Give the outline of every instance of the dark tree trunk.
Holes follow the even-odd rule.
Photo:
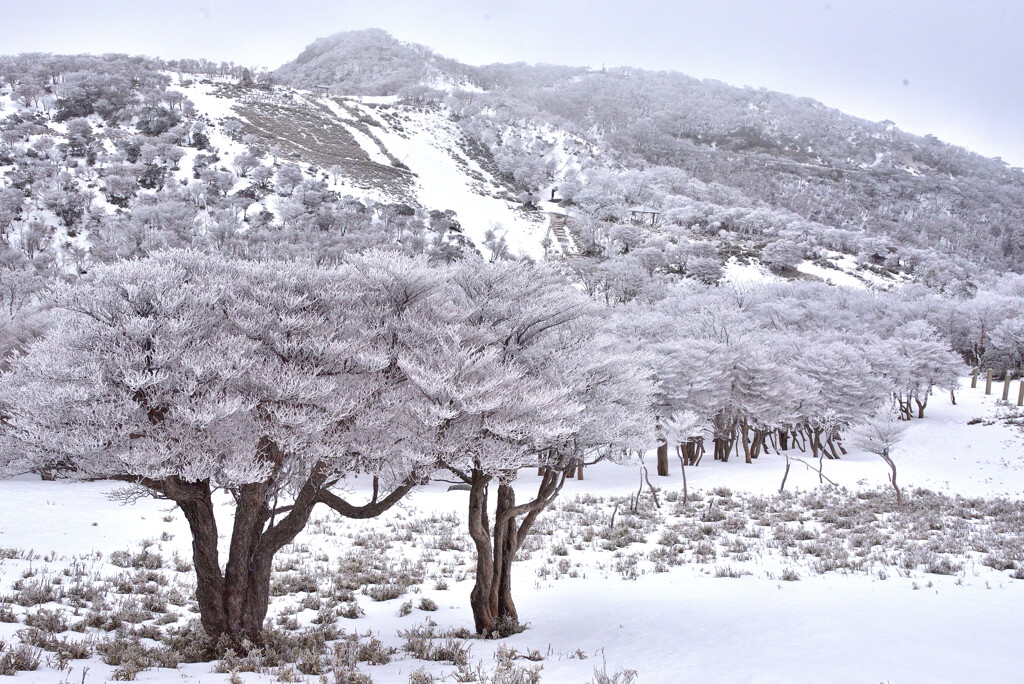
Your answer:
[[[750,463],[752,462],[750,441],[748,435],[748,428],[745,422],[740,428],[740,434],[742,447],[744,452],[745,462]]]
[[[702,451],[702,445],[697,440],[690,440],[680,446],[684,466],[696,466],[699,462]]]
[[[511,594],[511,576],[512,564],[519,546],[518,533],[515,516],[510,514],[501,525],[501,529],[495,528],[495,567],[497,574],[497,581],[493,583],[491,601],[497,607],[498,625],[519,625],[518,615]],[[502,516],[515,507],[515,493],[513,487],[503,483],[498,486],[496,514],[496,521],[501,520]]]
[[[247,642],[259,645],[263,640],[263,624],[268,610],[273,558],[282,547],[292,541],[305,526],[314,507],[322,502],[348,518],[367,518],[379,515],[400,500],[415,484],[411,478],[378,501],[375,485],[373,501],[363,506],[353,506],[328,491],[324,479],[317,468],[302,486],[291,505],[281,511],[282,518],[275,520],[275,511],[268,505],[271,480],[242,486],[235,492],[236,506],[226,566],[221,570],[218,549],[218,531],[209,481],[185,482],[175,477],[141,483],[175,502],[181,509],[190,527],[193,543],[193,561],[197,577],[196,596],[200,611],[200,620],[205,632],[222,646],[239,649]],[[273,445],[261,444],[261,451],[276,463],[280,463],[279,454]]]
[[[910,395],[904,398],[901,394],[897,400],[902,419],[909,421],[913,419],[913,413]]]
[[[477,552],[477,565],[475,582],[470,597],[476,632],[483,635],[503,634],[506,630],[515,631],[520,621],[511,593],[511,578],[512,564],[518,550],[540,512],[554,500],[568,475],[578,467],[574,465],[559,471],[547,467],[535,499],[522,505],[516,505],[514,490],[511,485],[499,482],[497,492],[494,525],[492,530],[488,513],[488,486],[493,478],[476,468],[468,476],[470,486],[469,509],[469,531]]]
[[[889,465],[891,472],[889,479],[891,484],[895,491],[898,506],[903,507],[903,499],[901,491],[896,480],[897,474],[896,465],[889,455],[887,448],[882,455],[883,460]]]
[[[782,494],[790,471],[791,466],[790,459],[788,454],[785,454],[786,462],[784,473],[780,486],[779,490],[779,494]]]
[[[764,447],[765,435],[765,431],[761,430],[755,430],[754,437],[751,446],[751,459],[757,459],[763,449],[767,451]]]
[[[682,502],[684,506],[688,504],[688,490],[686,474],[686,467],[692,442],[689,442],[684,445],[678,445],[676,448],[678,457],[681,465],[681,472],[683,484],[683,500]]]
[[[799,430],[794,430],[791,435],[793,443],[802,453],[806,453],[806,445],[802,438],[803,437]]]
[[[660,476],[669,476],[668,443],[663,441],[658,444],[657,451],[657,474]]]
[[[469,533],[476,547],[477,565],[474,585],[470,597],[476,632],[482,634],[492,632],[497,626],[496,609],[492,608],[489,598],[491,587],[494,581],[494,568],[489,519],[487,508],[488,487],[491,477],[475,469],[471,474],[468,519]]]
[[[725,462],[729,460],[730,453],[732,449],[734,440],[727,437],[717,437],[714,439],[715,449],[715,460],[719,460]]]
[[[216,637],[229,631],[223,603],[224,585],[218,555],[217,540],[218,536],[212,501],[208,481],[176,487],[183,490],[181,496],[188,494],[187,498],[177,498],[177,492],[167,491],[168,496],[175,500],[185,516],[192,534],[193,562],[197,578],[196,595],[199,606],[201,624],[208,635]]]
[[[269,591],[273,557],[280,548],[292,541],[305,525],[312,509],[317,501],[315,487],[308,483],[299,494],[289,514],[276,524],[267,525],[271,512],[266,500],[268,482],[244,485],[237,493],[235,514],[226,569],[221,573],[217,547],[218,534],[209,482],[198,483],[173,483],[167,488],[179,495],[174,497],[189,523],[193,539],[193,560],[197,576],[197,598],[203,629],[214,639],[226,639],[230,645],[237,646],[248,640],[256,645],[262,642],[263,624],[269,606]]]

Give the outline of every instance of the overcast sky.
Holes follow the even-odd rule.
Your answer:
[[[474,64],[507,61],[543,62],[600,67],[622,65],[681,71],[690,75],[813,97],[846,112],[874,120],[891,119],[906,131],[933,135],[1024,167],[1024,77],[1024,2],[1017,0],[557,0],[168,0],[0,0],[0,52],[124,52],[164,57],[199,57],[274,67],[293,58],[314,38],[345,30],[379,26],[402,40],[424,44],[447,56]]]

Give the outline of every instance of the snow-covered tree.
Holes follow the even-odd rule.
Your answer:
[[[891,455],[892,450],[902,439],[907,427],[894,407],[887,405],[880,408],[863,422],[854,427],[849,434],[852,443],[865,451],[880,456],[890,468],[889,480],[895,492],[898,506],[903,506],[902,494],[897,483],[897,469]]]
[[[913,416],[912,400],[917,406],[918,418],[923,418],[930,393],[935,386],[952,391],[956,388],[959,378],[966,373],[966,368],[961,360],[939,336],[936,330],[925,321],[914,321],[900,327],[894,336],[880,345],[880,371],[892,382],[893,393],[906,420]]]
[[[795,268],[800,263],[804,256],[804,249],[800,244],[788,239],[782,239],[773,242],[766,246],[762,253],[762,261],[771,267],[777,269],[782,270]]]
[[[1024,315],[1003,320],[992,330],[991,339],[992,347],[1005,355],[1009,363],[1019,369],[1024,368]]]
[[[279,168],[276,175],[276,188],[278,193],[282,195],[288,195],[303,181],[303,176],[301,168],[296,163],[286,163]]]
[[[260,640],[267,605],[273,555],[304,527],[314,506],[322,503],[351,518],[373,517],[393,505],[418,482],[435,455],[423,445],[411,411],[421,392],[404,373],[401,358],[424,350],[423,326],[445,308],[441,274],[423,261],[395,254],[371,254],[330,270],[301,264],[237,262],[188,252],[172,252],[148,259],[97,269],[87,281],[61,288],[55,297],[59,318],[50,334],[32,346],[0,382],[6,429],[0,467],[7,474],[46,468],[70,478],[109,478],[129,483],[128,497],[149,493],[175,502],[191,526],[201,622],[212,637]],[[214,499],[219,490],[232,494],[234,518],[225,565],[220,561]],[[362,473],[374,484],[368,502],[352,503],[331,490]]]
[[[413,414],[433,431],[438,464],[470,486],[469,531],[477,552],[477,568],[471,601],[476,629],[482,635],[515,628],[519,618],[511,594],[511,564],[539,514],[555,499],[568,476],[583,464],[606,458],[619,460],[652,444],[651,387],[644,371],[604,329],[599,309],[567,283],[547,270],[521,263],[487,264],[469,261],[453,271],[454,290],[449,306],[459,313],[457,323],[431,330],[436,341],[411,351],[398,362],[420,392]],[[513,482],[523,468],[542,472],[535,497],[517,503]],[[489,484],[497,484],[493,522],[488,504]]]
[[[254,169],[260,165],[259,161],[256,157],[246,151],[235,156],[232,162],[232,168],[238,176],[244,178]]]

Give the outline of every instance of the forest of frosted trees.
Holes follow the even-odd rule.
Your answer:
[[[478,559],[473,605],[477,632],[491,633],[519,620],[508,583],[512,559],[540,511],[554,501],[565,479],[596,459],[631,461],[648,449],[673,450],[687,466],[795,449],[818,462],[842,457],[846,435],[891,406],[900,421],[926,419],[928,402],[954,400],[958,380],[975,367],[1020,373],[1024,362],[1024,277],[1015,274],[1020,224],[1020,174],[966,152],[839,115],[814,103],[667,75],[504,65],[469,70],[416,50],[393,57],[421,67],[364,69],[348,61],[347,78],[393,78],[366,92],[401,94],[408,106],[447,109],[487,164],[530,204],[554,183],[573,216],[577,254],[536,263],[517,258],[496,239],[474,246],[451,210],[345,197],[329,189],[330,169],[309,168],[229,124],[221,132],[245,151],[229,155],[210,141],[214,126],[170,83],[205,78],[272,93],[271,75],[202,61],[36,55],[0,59],[0,222],[4,376],[0,383],[7,471],[121,479],[175,501],[187,514],[195,542],[203,625],[210,636],[256,637],[264,620],[272,555],[301,530],[316,504],[355,518],[376,515],[440,472],[470,487],[469,527]],[[862,268],[905,283],[888,291],[844,288],[794,279],[796,265],[832,252],[853,255]],[[217,488],[235,493],[237,518],[225,571],[218,560],[210,497]],[[727,258],[756,258],[781,277],[776,282],[730,284],[722,279]],[[536,130],[558,125],[579,149],[579,168],[560,169]],[[353,505],[330,490],[356,473],[374,478],[372,501]],[[535,498],[517,502],[510,484],[523,467],[542,473]],[[330,40],[276,75],[300,84],[302,66],[324,64]],[[627,207],[641,201],[661,211],[658,227],[631,224]],[[438,74],[490,90],[443,92],[419,86]],[[899,168],[908,154],[930,170],[914,175]],[[735,102],[752,98],[761,104],[737,120]],[[880,144],[888,158],[868,172]],[[486,500],[491,482],[496,502],[493,518]],[[793,166],[762,168],[785,157]]]

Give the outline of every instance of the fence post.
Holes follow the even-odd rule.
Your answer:
[[[987,370],[986,377],[986,383],[985,394],[990,396],[992,388],[992,382],[993,372],[991,368]]]
[[[1019,392],[1018,397],[1017,406],[1024,406],[1024,378],[1022,378],[1020,382]]]
[[[1002,400],[1007,402],[1009,395],[1009,388],[1011,380],[1011,373],[1008,369],[1005,373],[1004,380],[1003,393]]]
[[[979,368],[974,368],[972,372],[971,379],[971,388],[973,389],[977,388],[977,383],[979,372]]]

